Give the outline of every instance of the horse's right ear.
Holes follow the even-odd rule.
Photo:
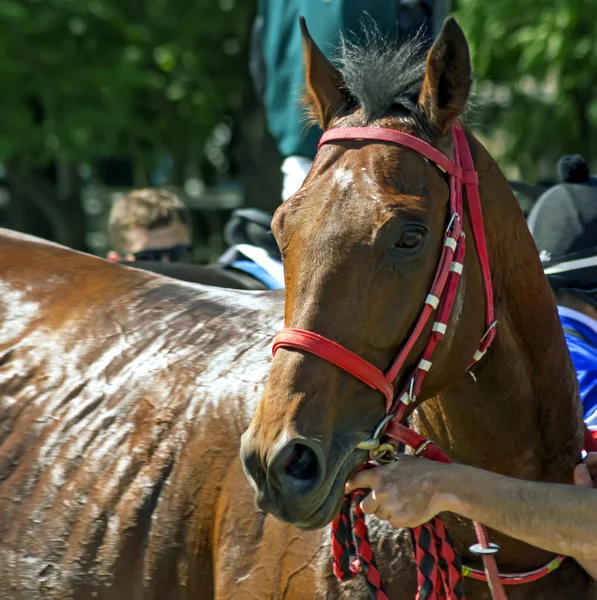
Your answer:
[[[306,81],[306,93],[305,98],[308,111],[323,130],[327,129],[334,115],[347,100],[347,95],[343,88],[341,73],[336,69],[320,50],[310,35],[304,18],[299,16],[303,45],[303,53]]]
[[[446,132],[454,121],[461,115],[466,106],[472,83],[472,77],[469,46],[464,34],[456,20],[450,17],[446,20],[442,29],[427,56],[425,75],[419,99],[419,104],[431,123],[442,133]]]

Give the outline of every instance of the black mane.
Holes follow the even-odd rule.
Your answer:
[[[360,43],[346,37],[342,38],[335,62],[342,75],[344,86],[355,104],[362,109],[368,122],[387,116],[399,114],[408,117],[414,117],[419,125],[425,124],[426,120],[421,113],[417,104],[425,73],[425,58],[431,43],[430,39],[421,32],[401,43],[396,40],[384,37],[375,23],[363,23],[364,37]]]

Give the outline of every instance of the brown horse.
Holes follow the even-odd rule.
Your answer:
[[[572,468],[579,459],[582,442],[582,421],[574,377],[551,294],[521,211],[501,171],[480,143],[468,132],[468,140],[478,174],[499,331],[492,347],[470,376],[464,374],[485,329],[485,299],[480,266],[473,242],[469,244],[459,290],[447,335],[436,354],[413,418],[414,426],[445,449],[454,460],[520,478],[552,482],[571,482]],[[285,322],[288,327],[315,332],[343,345],[383,371],[388,368],[411,331],[432,284],[448,219],[449,186],[443,173],[417,152],[392,144],[365,142],[353,139],[323,146],[302,189],[276,212],[272,226],[285,260],[286,288]],[[344,494],[344,481],[367,457],[356,445],[366,440],[384,415],[383,395],[319,357],[292,349],[280,349],[275,356],[264,395],[241,445],[245,469],[256,489],[257,504],[264,510],[305,530],[322,527],[336,515]],[[452,127],[465,109],[472,81],[468,44],[456,22],[450,19],[424,61],[416,60],[416,42],[397,51],[371,37],[369,48],[345,47],[341,71],[327,61],[303,27],[309,107],[323,129],[360,126],[389,128],[422,138],[450,157]],[[371,519],[375,549],[390,599],[413,598],[414,590],[408,539]],[[509,588],[510,599],[588,598],[588,576],[570,559],[560,569],[536,583]],[[497,561],[503,571],[522,571],[542,567],[553,555],[492,532],[491,536],[502,548]],[[447,514],[446,524],[465,563],[477,563],[467,548],[475,541],[471,523]],[[315,597],[349,598],[366,597],[359,584],[340,587],[321,577]],[[431,332],[431,321],[411,354],[402,375],[406,376],[416,363]],[[489,598],[486,584],[466,580],[467,598]],[[472,240],[470,222],[464,222],[467,239]],[[312,544],[314,553],[323,541]]]
[[[281,324],[282,293],[237,292],[182,283],[136,269],[128,268],[21,235],[4,232],[0,236],[0,594],[1,600],[72,599],[181,599],[206,600],[214,597],[214,556],[217,515],[235,504],[236,489],[246,489],[248,512],[253,513],[253,501],[238,458],[240,436],[249,424],[268,372],[271,336]],[[260,521],[247,520],[248,531]]]
[[[183,600],[271,598],[367,598],[361,581],[342,586],[331,577],[328,530],[300,530],[258,510],[238,456],[240,434],[248,427],[270,369],[269,342],[281,323],[283,297],[278,293],[227,291],[176,282],[6,232],[0,238],[0,598],[8,600]],[[575,381],[551,297],[523,219],[503,176],[479,143],[469,136],[479,170],[500,332],[473,379],[461,375],[483,329],[482,285],[474,253],[470,247],[452,330],[427,381],[427,401],[417,410],[416,426],[437,440],[455,459],[523,477],[568,482],[581,445],[581,421]],[[420,309],[438,252],[448,192],[442,177],[419,156],[399,147],[355,143],[323,150],[303,190],[278,212],[277,233],[287,260],[286,324],[315,330],[349,346],[382,368],[390,361]],[[321,527],[334,514],[342,495],[342,481],[365,457],[354,450],[383,414],[382,400],[346,374],[313,357],[280,350],[243,450],[263,503],[304,528]],[[364,51],[344,66],[344,84],[306,35],[309,84],[324,126],[372,122],[422,135],[449,153],[442,128],[462,110],[468,89],[468,51],[460,30],[453,23],[444,30],[430,56],[423,84],[424,65],[403,60],[410,50]],[[391,599],[413,599],[415,582],[409,534],[371,520],[373,544]],[[571,559],[543,581],[511,590],[510,598],[586,598],[587,577]],[[539,566],[550,558],[549,554],[494,535],[503,547],[499,562],[504,570]],[[460,552],[470,561],[466,548],[473,536],[469,525],[454,518],[446,520]],[[288,473],[279,469],[279,457],[299,441],[305,448]],[[392,104],[371,87],[382,81],[392,89]],[[267,490],[260,469],[267,462],[276,488]],[[485,586],[470,584],[469,598],[487,598]],[[352,76],[356,68],[372,75],[364,88]]]

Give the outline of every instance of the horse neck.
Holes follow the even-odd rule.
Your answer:
[[[478,171],[483,174],[480,185],[498,324],[498,333],[488,353],[473,370],[476,380],[465,375],[454,385],[420,407],[414,419],[415,426],[441,446],[456,461],[528,480],[570,482],[582,445],[582,417],[578,400],[576,378],[565,343],[551,292],[542,271],[532,239],[516,201],[505,179],[493,161],[479,143],[471,143]],[[478,301],[478,294],[476,300],[465,298],[465,315],[467,307]],[[517,547],[511,544],[512,560],[516,563]]]

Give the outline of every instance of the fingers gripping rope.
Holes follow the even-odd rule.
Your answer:
[[[332,524],[333,572],[340,581],[349,581],[355,578],[362,569],[369,594],[373,600],[389,600],[384,590],[380,574],[375,562],[367,531],[364,514],[359,505],[368,493],[364,490],[358,489],[345,497],[339,514]],[[416,600],[464,600],[464,592],[462,574],[462,565],[447,531],[440,519],[436,518],[431,522],[414,529],[413,534],[418,580],[418,589]]]

